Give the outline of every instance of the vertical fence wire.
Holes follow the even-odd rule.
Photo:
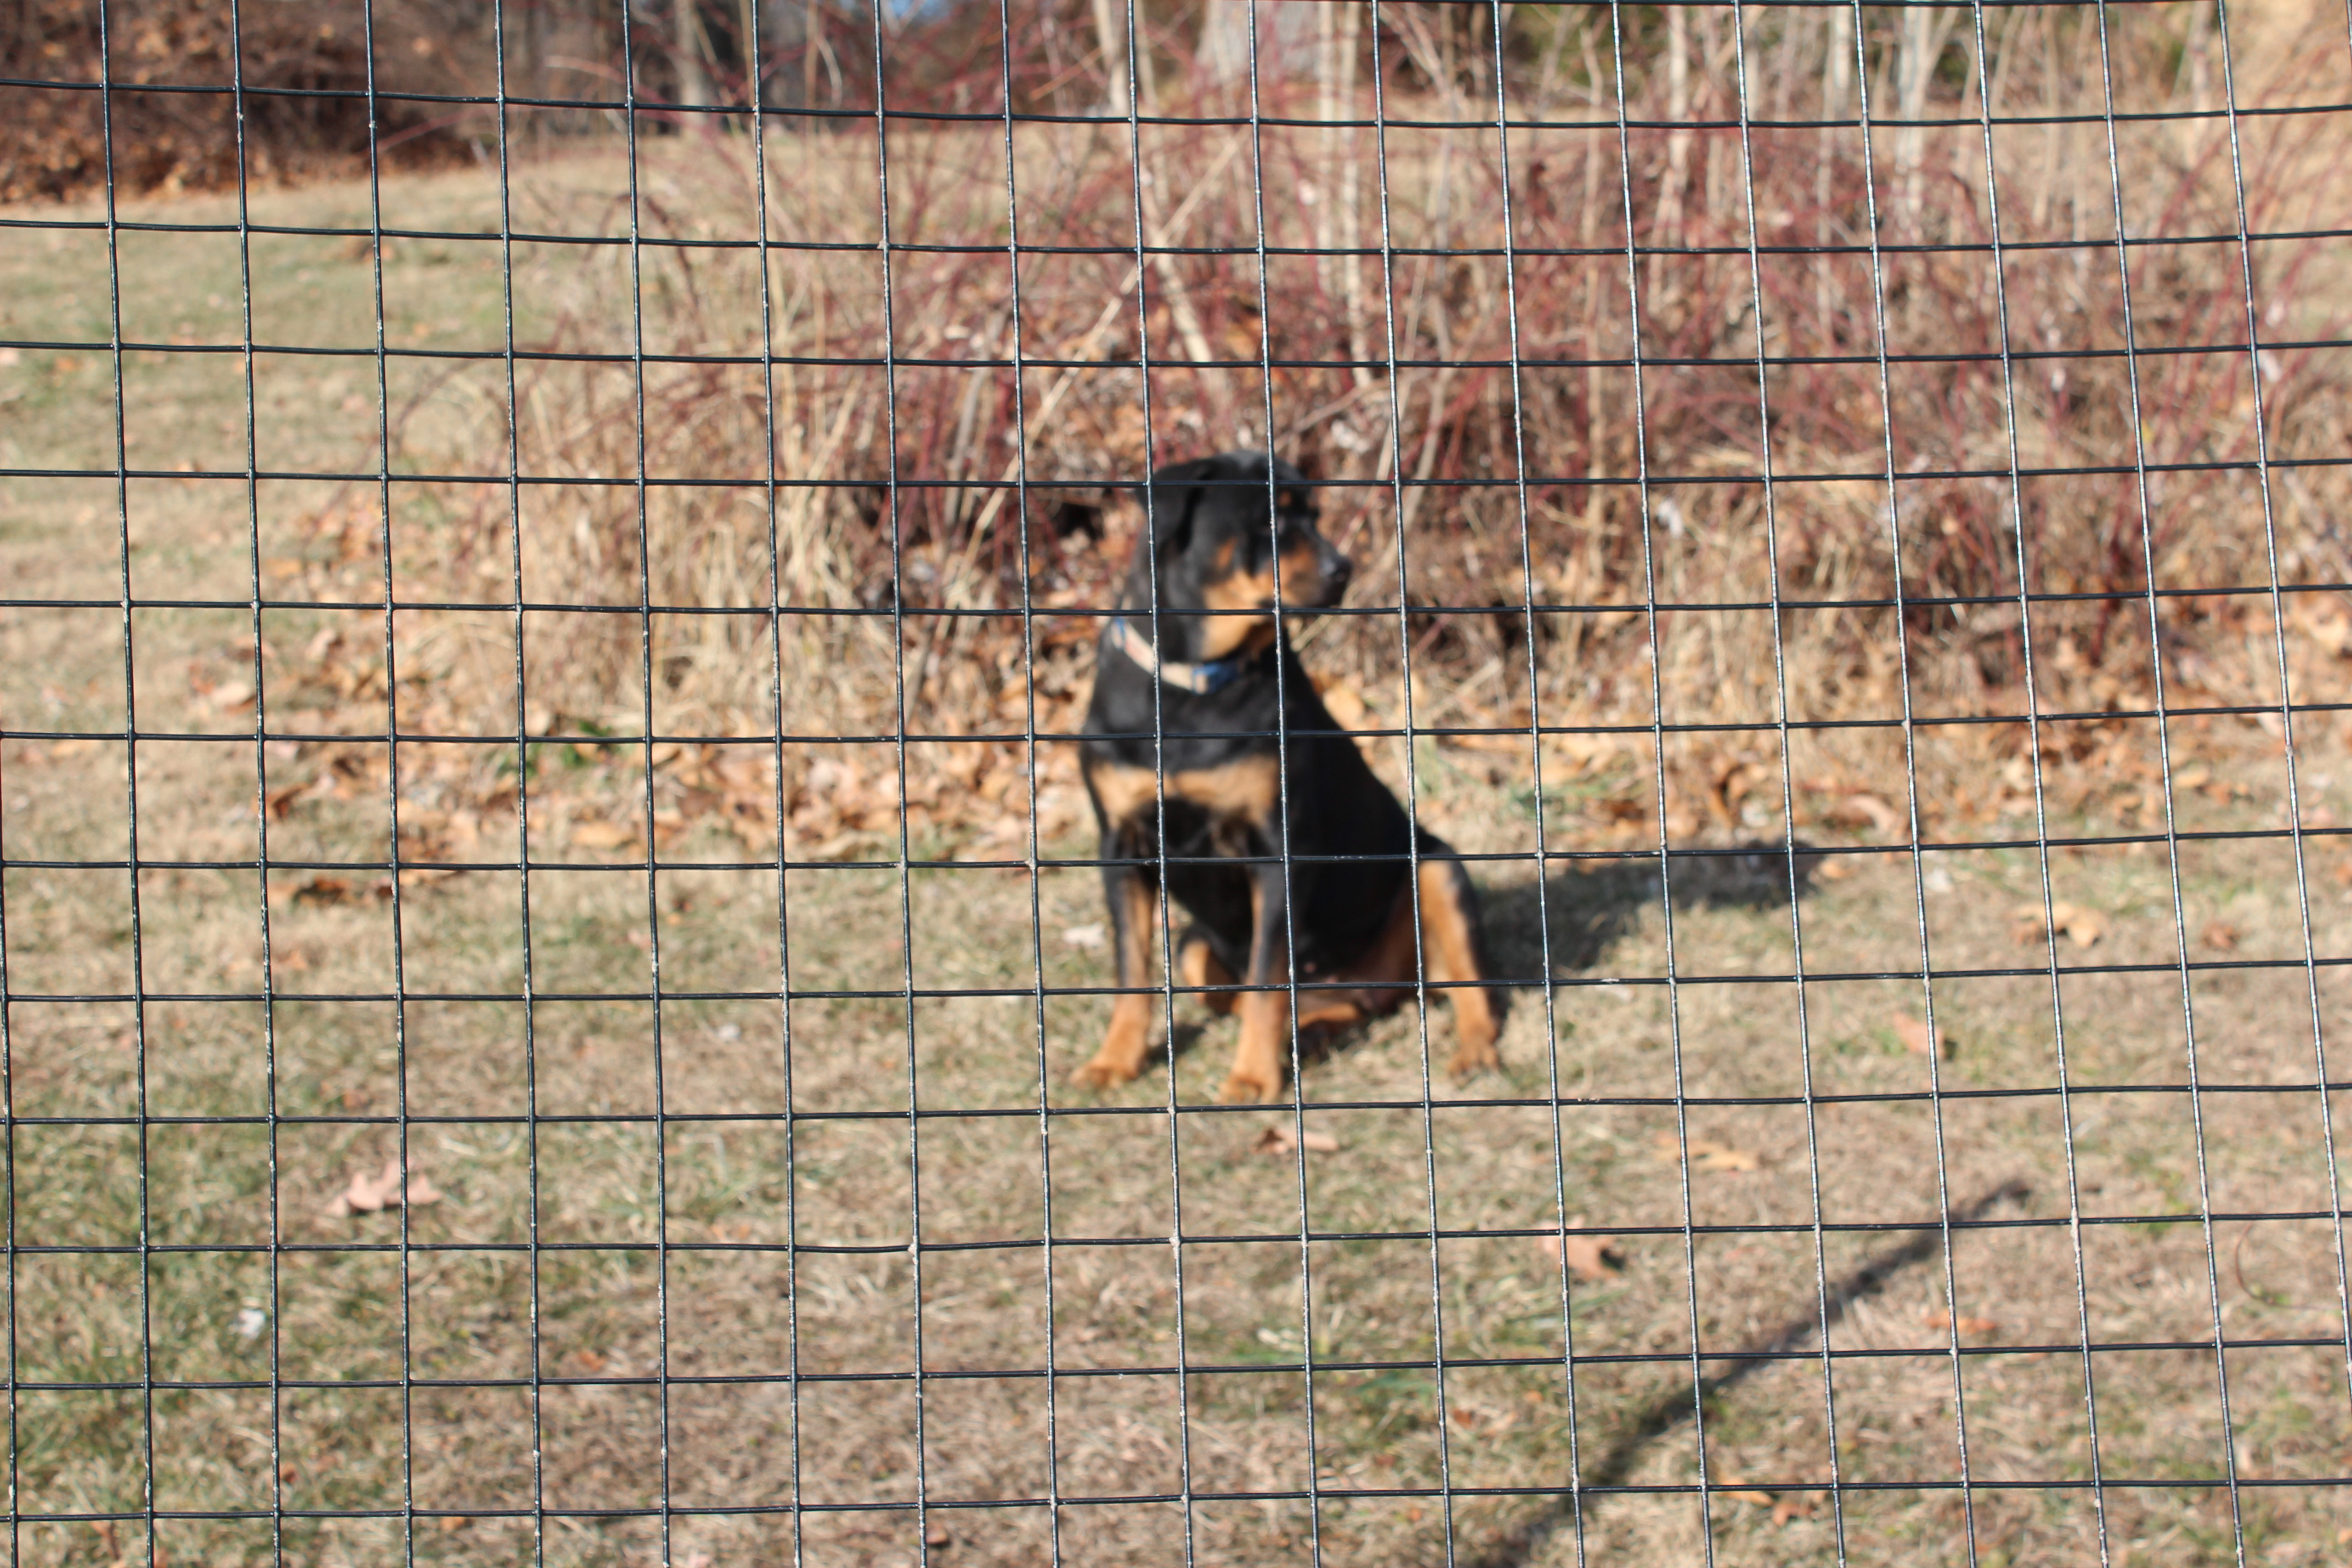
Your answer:
[[[1744,0],[1735,0],[1730,9],[1735,89],[1738,99],[1740,175],[1755,352],[1757,439],[1767,576],[1770,601],[1774,734],[1778,753],[1783,822],[1796,821],[1796,792],[1792,771],[1779,513],[1762,270],[1757,234],[1752,121]],[[1814,1043],[1809,1005],[1800,874],[1794,841],[1782,846],[1789,910],[1793,1001],[1801,1080],[1823,1424],[1834,1553],[1841,1568],[1846,1561],[1848,1525],[1841,1460],[1821,1163],[1820,1107],[1816,1096]]]
[[[1626,94],[1626,23],[1622,0],[1610,0],[1611,64],[1624,244],[1623,254],[1635,458],[1635,512],[1641,535],[1643,625],[1648,679],[1653,798],[1666,1014],[1670,1053],[1682,1260],[1691,1410],[1700,1536],[1706,1568],[1715,1564],[1717,1531],[1708,1460],[1706,1389],[1700,1301],[1685,1041],[1669,823],[1671,809],[1666,760],[1668,749],[1658,585],[1654,533],[1648,400],[1632,137]]]
[[[2242,1566],[2245,1561],[2244,1508],[2231,1408],[2226,1331],[2213,1233],[2212,1201],[2199,1032],[2189,966],[2189,934],[2182,893],[2169,723],[2158,637],[2150,646],[2168,877],[2179,956],[2179,984],[2189,1112],[2193,1137],[2198,1213],[2213,1333],[2214,1375],[2224,1441],[2221,1462],[2228,1496],[2234,1558]],[[2112,62],[2106,0],[2100,0],[2096,10],[2099,62],[2108,177],[2116,230],[2122,337],[2132,425],[2132,463],[2141,535],[2151,594],[2158,577],[2147,536],[2152,526],[2147,508],[2146,427],[2140,420],[2141,400],[2122,177],[2116,151]],[[2265,542],[2275,584],[2275,546],[2269,541],[2266,468],[2260,404],[2259,341],[2250,310],[2247,351],[2250,378],[2255,385],[2255,433],[2259,483],[2263,489]],[[2291,730],[2287,734],[2289,828],[2300,860],[2300,824],[2294,819]],[[2227,84],[2227,6],[2217,3]]]
[[[2216,0],[2237,257],[2243,290],[2246,365],[2272,631],[2276,639],[2281,749],[2286,784],[2285,806],[2315,1080],[2319,1085],[2319,1127],[2331,1216],[2343,1212],[2341,1180],[2327,1097],[2326,1036],[2312,923],[2310,886],[2293,683],[2286,659],[2287,622],[2282,589],[2263,369],[2262,319],[2258,307],[2227,0]],[[2162,716],[2165,691],[2159,658],[2153,671],[2166,746],[2167,837],[2174,881],[2185,993],[2188,986],[2188,932],[2179,897],[2179,834],[2172,814],[2168,727]],[[2345,1331],[2348,1394],[2352,1394],[2352,1284],[2341,1224],[2333,1216],[2329,1226],[2336,1267],[2339,1321]],[[2210,1196],[2201,1193],[2219,1372],[2227,1426],[2227,1356],[2213,1239]],[[2136,481],[2141,489],[2142,541],[2152,621],[2156,612],[2150,514],[2147,504],[2144,447],[2136,447]],[[2127,319],[2130,279],[2119,184],[2116,208],[2119,284]],[[2111,72],[2103,71],[2111,153],[2114,134]],[[2135,407],[2139,403],[2137,358],[2127,354]],[[2234,1510],[2237,1507],[2234,1443],[2231,1457]],[[2204,1150],[2200,1125],[2200,1178],[2204,1183]],[[2102,8],[2103,66],[2105,26]],[[2242,1531],[2237,1549],[2243,1555]]]
[[[1565,1426],[1568,1514],[1576,1568],[1583,1568],[1586,1557],[1581,1436],[1578,1418],[1573,1315],[1574,1272],[1568,1255],[1569,1207],[1555,968],[1549,847],[1543,751],[1544,710],[1537,635],[1537,577],[1524,416],[1527,380],[1521,332],[1519,270],[1511,170],[1509,96],[1505,65],[1503,13],[1498,4],[1490,14],[1497,159],[1502,199],[1503,278],[1509,349],[1512,502],[1519,551],[1520,609],[1525,627],[1538,952],[1546,955],[1539,979],[1553,1216],[1558,1222],[1560,1353]],[[1385,132],[1386,100],[1380,47],[1379,0],[1373,0],[1371,37],[1372,84],[1376,121],[1380,121],[1379,172],[1383,325],[1393,434],[1402,420],[1394,395],[1397,367],[1394,265]],[[1433,1199],[1436,1173],[1429,1172]],[[1402,449],[1391,446],[1392,464]]]

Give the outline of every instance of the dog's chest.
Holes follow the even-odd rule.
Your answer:
[[[1149,829],[1158,821],[1164,799],[1168,837],[1172,841],[1204,834],[1214,840],[1269,828],[1280,810],[1281,794],[1278,758],[1253,753],[1211,766],[1175,769],[1160,775],[1151,769],[1113,760],[1091,761],[1087,770],[1087,781],[1107,819],[1114,825]]]

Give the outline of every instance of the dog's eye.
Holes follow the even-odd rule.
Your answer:
[[[1301,493],[1294,489],[1284,489],[1277,493],[1277,506],[1279,510],[1286,512],[1304,510],[1305,502]]]

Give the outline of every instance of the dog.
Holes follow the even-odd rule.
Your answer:
[[[1289,1053],[1294,958],[1298,1031],[1334,1029],[1392,1010],[1414,994],[1419,971],[1449,988],[1458,1044],[1451,1062],[1456,1076],[1498,1064],[1496,1002],[1486,988],[1476,895],[1454,851],[1414,822],[1326,708],[1274,612],[1318,611],[1339,604],[1353,569],[1318,532],[1312,494],[1299,470],[1264,453],[1234,452],[1162,468],[1149,481],[1150,537],[1139,542],[1117,609],[1099,635],[1095,681],[1079,745],[1081,772],[1100,830],[1100,856],[1120,993],[1101,1047],[1073,1080],[1100,1089],[1137,1079],[1154,1044],[1151,961],[1163,890],[1191,919],[1172,945],[1177,973],[1219,1014],[1240,1013],[1240,1038],[1222,1100],[1270,1101],[1282,1095]]]

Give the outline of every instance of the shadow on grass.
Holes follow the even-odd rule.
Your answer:
[[[1727,1370],[1698,1380],[1695,1388],[1668,1388],[1627,1419],[1583,1476],[1580,1490],[1559,1496],[1549,1508],[1517,1527],[1483,1554],[1465,1560],[1471,1568],[1522,1568],[1563,1528],[1580,1530],[1589,1510],[1605,1496],[1624,1489],[1637,1461],[1653,1443],[1693,1418],[1696,1411],[1727,1393],[1759,1370],[1798,1352],[1828,1325],[1840,1321],[1853,1304],[1878,1292],[1904,1269],[1934,1258],[1943,1246],[1943,1227],[1927,1224],[1906,1240],[1883,1251],[1830,1284],[1816,1310],[1790,1318],[1776,1331],[1724,1357],[1733,1363]],[[1947,1218],[1955,1225],[1978,1220],[2001,1202],[2022,1200],[2030,1191],[2024,1181],[2013,1178],[1948,1211]]]
[[[1481,888],[1483,922],[1489,963],[1496,978],[1515,986],[1538,986],[1547,978],[1591,970],[1638,920],[1644,906],[1660,901],[1662,885],[1656,852],[1630,852],[1618,858],[1578,862],[1580,869],[1535,880]],[[1668,857],[1675,906],[1765,910],[1787,908],[1792,890],[1805,896],[1822,856],[1800,839],[1793,846],[1759,841],[1722,850],[1674,850]]]

